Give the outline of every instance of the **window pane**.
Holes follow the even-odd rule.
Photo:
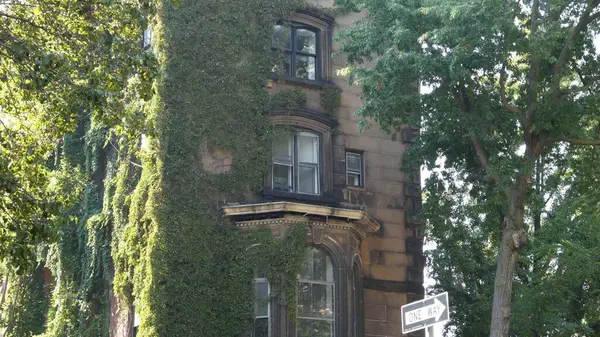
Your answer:
[[[143,48],[151,48],[152,38],[152,31],[150,26],[149,25],[143,33]]]
[[[326,281],[328,267],[331,268],[331,265],[327,263],[328,258],[324,251],[320,250],[314,250],[313,255],[314,280],[321,281]]]
[[[293,169],[292,166],[273,164],[273,189],[284,191],[292,191],[292,173]]]
[[[360,187],[361,185],[361,178],[359,174],[352,173],[348,173],[347,176],[347,185],[349,186],[353,186]]]
[[[313,321],[312,324],[312,337],[332,337],[332,331],[333,333],[332,324],[333,322],[329,321]]]
[[[255,282],[255,316],[268,316],[268,303],[269,299],[268,294],[268,282]]]
[[[313,275],[313,263],[312,259],[313,253],[313,249],[308,248],[304,250],[303,257],[303,263],[300,272],[300,279],[312,280],[314,276]]]
[[[318,168],[314,166],[310,166],[300,165],[298,171],[298,191],[301,193],[317,194],[318,192],[317,183],[318,185]]]
[[[298,319],[297,337],[332,337],[332,321],[321,321],[306,319]]]
[[[312,284],[312,317],[327,318],[333,318],[333,285],[317,284]]]
[[[301,52],[311,53],[312,54],[316,54],[316,33],[312,31],[304,29],[297,29],[296,32],[297,50]]]
[[[297,321],[297,330],[296,337],[312,337],[312,333],[311,320],[307,320],[298,318]]]
[[[295,76],[301,78],[313,80],[315,79],[315,75],[316,65],[315,57],[302,55],[296,55],[296,72]]]
[[[292,135],[286,134],[273,140],[273,162],[281,164],[293,164],[293,139]]]
[[[257,318],[256,320],[255,318],[253,333],[253,337],[268,337],[268,318]]]
[[[318,152],[319,145],[318,143],[319,139],[317,135],[305,132],[300,132],[298,135],[298,156],[299,162],[304,163],[308,163],[317,164],[318,160],[319,150]]]
[[[280,74],[287,75],[291,75],[291,66],[290,68],[291,60],[291,54],[288,52],[284,52],[280,50],[273,50],[273,61],[274,65],[271,71]]]
[[[311,304],[312,300],[312,288],[310,283],[306,283],[300,282],[298,289],[298,316],[303,317],[311,317],[312,308]]]
[[[361,158],[360,154],[351,153],[347,153],[346,156],[346,160],[347,168],[354,171],[360,172],[362,167],[361,162]]]
[[[288,27],[281,25],[274,25],[274,32],[272,44],[272,47],[280,49],[290,49],[291,31],[290,27]]]

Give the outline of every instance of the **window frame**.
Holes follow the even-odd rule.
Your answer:
[[[364,153],[361,151],[351,150],[347,149],[345,152],[345,178],[347,187],[360,188],[365,188],[365,176]],[[348,167],[348,155],[354,156],[358,156],[360,164],[360,171],[357,171]],[[354,174],[359,176],[359,185],[351,185],[348,178],[350,174]]]
[[[292,309],[296,311],[296,323],[293,330],[293,336],[298,337],[298,330],[299,326],[298,322],[300,319],[316,321],[326,321],[331,323],[331,337],[339,337],[338,326],[341,317],[339,312],[340,308],[338,304],[338,292],[340,289],[338,273],[339,272],[337,267],[335,258],[331,252],[323,246],[319,245],[308,245],[303,248],[306,249],[316,249],[322,251],[329,260],[331,264],[331,271],[333,280],[332,282],[304,279],[300,277],[300,270],[298,276],[298,287],[297,292],[299,292],[301,283],[307,283],[312,285],[317,284],[321,285],[332,286],[332,301],[331,305],[333,310],[331,319],[327,318],[307,317],[301,317],[299,310],[299,303],[296,303],[296,308]],[[295,294],[299,299],[299,293]]]
[[[300,128],[295,128],[290,131],[292,139],[292,168],[291,166],[292,183],[291,190],[283,190],[275,187],[275,181],[274,165],[287,165],[283,163],[276,163],[273,154],[271,161],[271,188],[274,190],[289,193],[314,196],[318,196],[322,195],[323,185],[323,138],[321,134],[311,130]],[[298,138],[301,133],[306,133],[315,136],[317,143],[317,148],[316,179],[315,183],[316,193],[300,192],[300,176],[299,171],[301,164],[299,160],[299,142]],[[310,165],[310,163],[304,163],[304,165]]]
[[[149,25],[143,30],[142,35],[142,48],[146,50],[152,51],[152,29],[150,25]]]
[[[315,82],[321,81],[323,79],[322,68],[323,64],[322,59],[323,50],[321,38],[322,31],[320,28],[308,25],[300,22],[292,21],[290,25],[288,26],[281,23],[277,23],[273,26],[284,26],[290,28],[290,49],[283,48],[283,50],[273,45],[273,38],[271,42],[271,51],[283,52],[287,57],[288,55],[290,64],[289,73],[284,73],[283,75],[292,79]],[[297,55],[307,56],[315,58],[315,72],[314,79],[300,77],[296,76],[296,61]],[[302,29],[310,31],[315,34],[315,54],[298,51],[297,38],[297,29]]]
[[[267,323],[268,329],[267,336],[271,337],[272,326],[271,328],[272,316],[271,318],[272,312],[270,295],[271,293],[271,285],[269,281],[266,277],[255,277],[253,280],[253,287],[258,283],[267,283],[267,316],[257,316],[255,311],[253,315],[253,320],[252,329],[250,335],[251,337],[255,337],[255,328],[256,320],[260,318],[267,318]],[[256,297],[254,303],[256,309],[257,300]]]

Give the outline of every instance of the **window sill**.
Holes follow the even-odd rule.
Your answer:
[[[349,190],[364,191],[366,190],[364,186],[357,186],[349,185],[345,185],[345,187],[344,188]]]
[[[281,75],[281,76],[276,73],[271,73],[270,78],[275,81],[281,81],[284,83],[296,84],[308,87],[321,89],[331,84],[329,82],[321,80],[312,80],[300,78],[295,77],[287,75]]]
[[[269,189],[262,189],[262,196],[266,199],[272,199],[297,200],[317,204],[321,204],[336,205],[339,201],[330,196],[316,195],[305,194],[289,192],[280,191]]]

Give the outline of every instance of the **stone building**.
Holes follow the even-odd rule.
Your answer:
[[[297,109],[274,109],[269,113],[274,124],[288,126],[289,132],[274,143],[272,163],[261,194],[248,203],[229,203],[222,208],[223,214],[241,228],[268,225],[276,236],[283,235],[290,226],[308,224],[310,228],[304,258],[304,264],[299,274],[298,308],[289,308],[279,305],[276,300],[256,302],[253,337],[387,337],[402,336],[400,306],[423,297],[423,269],[425,260],[422,251],[422,224],[412,220],[421,203],[419,172],[407,174],[401,170],[402,157],[417,130],[406,128],[394,134],[384,134],[375,124],[361,133],[356,129],[359,118],[354,113],[362,105],[360,86],[350,86],[347,79],[337,73],[347,64],[344,55],[331,56],[340,47],[333,37],[363,14],[352,13],[333,16],[313,13],[307,10],[294,13],[289,19],[292,25],[274,25],[274,50],[283,48],[284,68],[268,83],[271,94],[293,88],[301,90],[307,97],[306,104]],[[216,151],[202,161],[203,168],[216,173],[228,171],[232,161],[231,155]],[[328,114],[322,104],[321,93],[333,84],[341,91],[341,105],[335,115]],[[270,288],[268,280],[259,276],[255,280],[256,298],[267,298]],[[333,0],[313,0],[314,5],[332,8]],[[296,325],[288,321],[287,310],[297,310]]]
[[[380,337],[401,335],[400,306],[422,297],[424,258],[422,254],[421,224],[411,221],[411,217],[420,207],[420,183],[418,173],[411,177],[400,170],[403,152],[410,144],[414,130],[405,129],[394,135],[385,135],[374,125],[362,133],[357,132],[358,117],[353,114],[362,104],[360,86],[349,86],[347,79],[336,74],[346,63],[344,56],[330,56],[340,47],[333,37],[359,17],[354,13],[332,17],[324,15],[315,16],[308,12],[298,12],[291,17],[292,27],[274,26],[274,36],[278,43],[283,42],[287,59],[283,76],[276,76],[270,84],[270,91],[275,92],[288,88],[300,88],[307,97],[306,105],[294,111],[279,109],[270,112],[274,123],[291,126],[294,130],[275,144],[272,165],[260,199],[249,205],[231,205],[223,208],[224,214],[241,227],[266,224],[272,227],[276,236],[287,226],[307,222],[311,225],[299,287],[297,327],[287,323],[285,309],[274,303],[258,305],[254,336],[351,336]],[[331,82],[341,89],[341,106],[336,116],[329,116],[321,105],[320,92]],[[256,278],[258,295],[265,295],[269,289],[267,280]],[[318,5],[331,8],[333,1],[314,1]]]

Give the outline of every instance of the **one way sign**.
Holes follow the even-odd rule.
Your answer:
[[[403,334],[416,331],[438,323],[443,322],[449,319],[449,314],[448,293],[446,292],[432,297],[410,303],[401,307],[402,323],[402,330]]]

